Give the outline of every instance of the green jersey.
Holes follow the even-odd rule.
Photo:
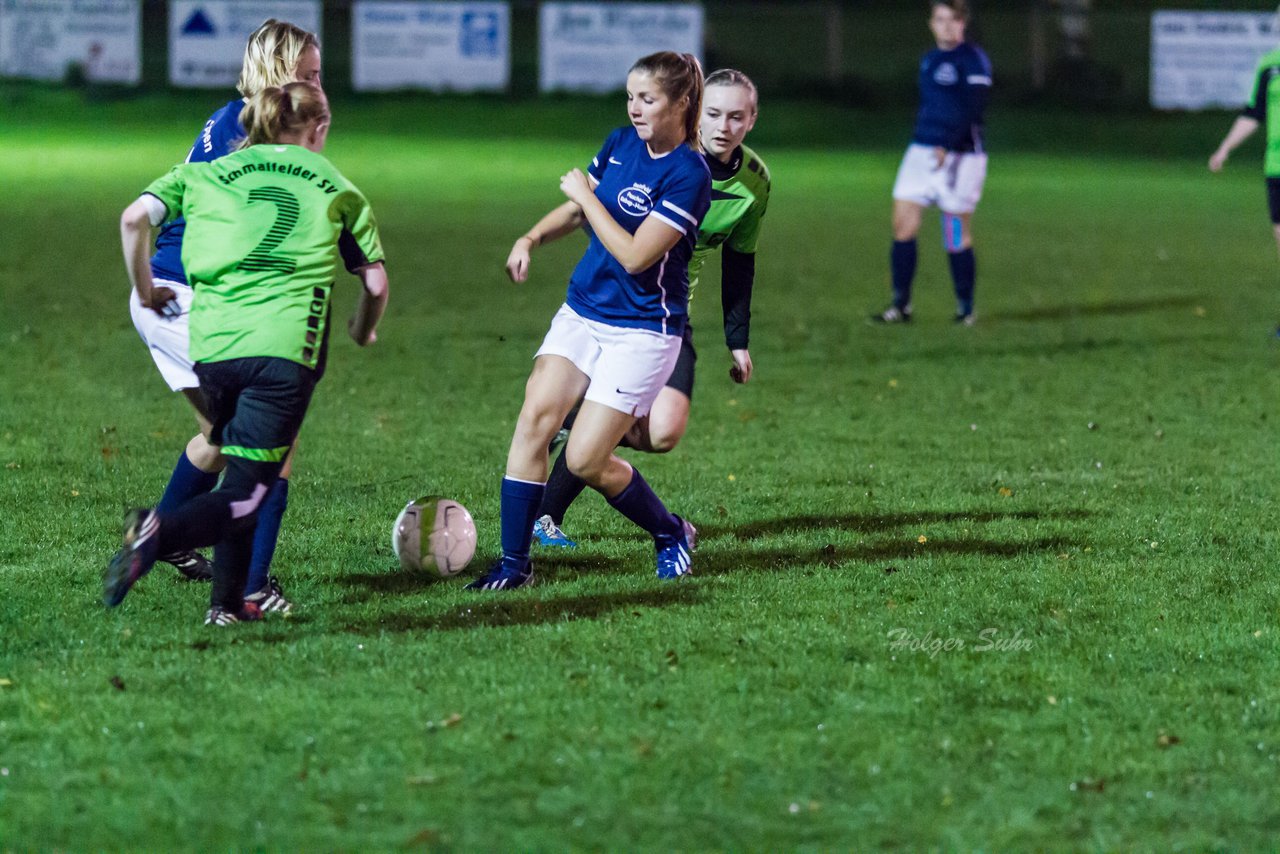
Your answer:
[[[1264,124],[1266,135],[1266,150],[1264,162],[1264,172],[1267,177],[1280,177],[1280,49],[1265,54],[1258,64],[1250,97],[1243,114]]]
[[[327,339],[330,295],[340,259],[350,271],[384,259],[373,211],[361,192],[322,156],[297,145],[254,145],[210,162],[182,163],[144,190],[166,204],[168,220],[181,215],[187,219],[181,258],[195,295],[189,320],[190,358],[197,362],[215,362],[248,357],[278,357],[319,369]]]
[[[712,173],[711,205],[699,228],[699,237],[688,267],[689,289],[691,299],[706,259],[723,244],[739,253],[752,254],[756,252],[763,217],[767,209],[771,184],[769,172],[762,159],[744,144],[727,166],[714,158],[706,158]]]

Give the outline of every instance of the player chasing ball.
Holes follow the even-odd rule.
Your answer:
[[[641,58],[630,69],[626,84],[629,125],[611,133],[585,174],[575,167],[560,178],[560,189],[569,200],[552,210],[514,243],[505,268],[514,283],[528,278],[531,250],[586,226],[589,246],[571,276],[565,300],[537,352],[510,447],[501,492],[501,558],[468,587],[483,590],[509,590],[532,584],[535,574],[529,556],[533,524],[538,516],[547,476],[547,447],[574,406],[582,402],[565,449],[569,470],[605,496],[613,507],[654,537],[658,577],[676,578],[691,572],[696,533],[689,523],[669,511],[635,468],[612,452],[637,420],[649,413],[678,360],[687,319],[688,269],[700,225],[710,205],[711,176],[698,150],[704,79],[700,67],[693,55],[662,52]]]
[[[698,239],[689,266],[689,290],[691,299],[706,260],[721,249],[721,295],[725,341],[732,360],[730,377],[739,384],[750,381],[754,368],[748,348],[751,299],[755,275],[755,255],[771,188],[770,174],[762,159],[742,142],[758,118],[758,95],[754,83],[740,71],[721,68],[706,77],[699,136],[705,161],[712,175],[711,206],[698,231]],[[672,451],[686,432],[693,393],[696,359],[691,324],[686,322],[679,358],[648,416],[639,418],[622,442],[624,446],[657,453]],[[553,465],[533,532],[540,545],[570,547],[577,545],[561,528],[566,511],[587,484],[570,472],[563,452]]]
[[[121,215],[121,236],[128,276],[143,305],[161,307],[173,297],[157,290],[148,259],[153,227],[179,216],[187,217],[181,260],[195,294],[190,316],[190,353],[211,424],[210,441],[221,449],[227,468],[219,486],[170,510],[136,509],[126,515],[122,548],[111,558],[103,580],[105,605],[116,606],[162,554],[215,545],[211,604],[204,623],[221,626],[262,617],[259,605],[244,598],[258,514],[296,437],[327,359],[331,291],[340,260],[364,285],[347,331],[360,347],[372,343],[389,294],[382,249],[373,213],[361,192],[321,155],[331,123],[327,100],[319,87],[297,82],[264,89],[249,99],[239,119],[247,131],[246,147],[214,161],[181,164],[154,182]]]

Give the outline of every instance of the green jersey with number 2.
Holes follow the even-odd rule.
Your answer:
[[[195,293],[190,319],[190,358],[199,363],[250,357],[279,357],[316,369],[327,334],[330,295],[340,262],[350,271],[384,259],[375,219],[365,196],[322,156],[297,145],[254,145],[213,161],[181,164],[144,190],[166,204],[168,218],[184,216],[187,223],[181,258]]]

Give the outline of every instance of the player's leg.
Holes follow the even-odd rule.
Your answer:
[[[892,237],[890,260],[892,303],[885,311],[872,317],[876,322],[897,323],[909,321],[911,316],[911,297],[918,256],[917,241],[924,209],[934,201],[933,179],[936,166],[932,147],[912,144],[907,150],[900,165],[893,188]]]
[[[947,182],[943,189],[940,202],[943,240],[949,263],[957,305],[955,323],[971,326],[976,318],[975,311],[976,262],[971,225],[972,216],[981,197],[987,170],[987,155],[979,153],[948,154],[946,169]]]
[[[693,343],[691,329],[687,327],[676,364],[647,416],[638,419],[624,439],[624,445],[651,453],[666,453],[675,448],[687,430],[695,377],[697,356]]]
[[[278,580],[270,572],[273,559],[288,501],[292,465],[297,453],[296,438],[285,459],[279,476],[271,487],[260,506],[252,546],[252,550],[245,590],[246,601],[253,602],[264,611],[277,611],[286,614],[291,608],[291,603],[284,595]]]
[[[498,590],[513,589],[533,583],[533,572],[529,558],[533,524],[538,517],[547,475],[546,449],[575,403],[579,400],[588,383],[588,377],[569,357],[546,351],[548,343],[564,343],[564,351],[589,351],[593,346],[575,326],[576,321],[566,318],[564,323],[554,322],[527,382],[524,401],[512,439],[500,495],[500,532],[503,555],[485,574],[468,585],[469,589]]]
[[[680,353],[681,339],[642,330],[613,329],[605,333],[600,359],[565,452],[570,470],[604,495],[610,505],[654,537],[658,576],[670,579],[691,572],[691,555],[695,530],[668,509],[635,468],[612,452],[637,417],[648,415],[671,374]]]

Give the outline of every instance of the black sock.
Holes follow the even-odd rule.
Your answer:
[[[973,312],[976,275],[976,264],[973,247],[948,254],[949,261],[957,304],[957,314],[962,315],[968,315]]]
[[[900,309],[905,309],[911,302],[912,285],[917,265],[917,243],[915,239],[901,241],[893,241],[891,252],[891,261],[893,300],[894,305]]]
[[[565,461],[565,455],[563,450],[555,461],[549,476],[539,511],[539,516],[548,515],[557,526],[561,525],[566,511],[586,487],[586,483],[570,472]]]

